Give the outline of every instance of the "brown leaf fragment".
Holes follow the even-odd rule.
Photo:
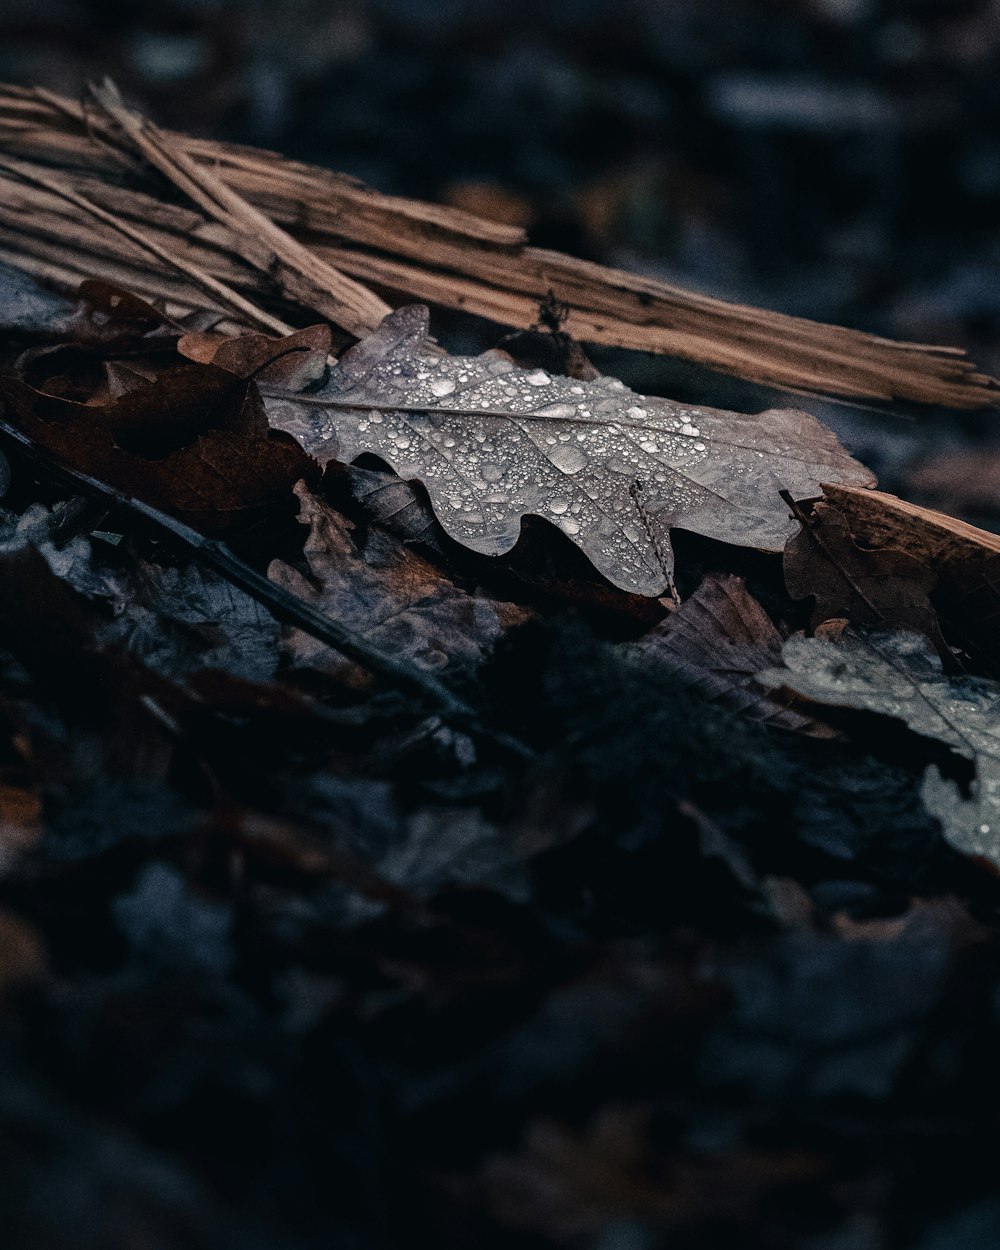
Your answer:
[[[755,680],[755,675],[781,662],[783,638],[762,607],[749,592],[742,578],[730,575],[708,575],[695,593],[634,645],[638,653],[652,664],[663,665],[712,699],[740,711],[763,723],[815,737],[833,737],[835,732],[818,720],[781,705],[774,697],[768,695]]]
[[[173,337],[180,333],[180,326],[161,309],[130,291],[113,283],[98,279],[89,279],[80,283],[77,308],[68,328],[74,341],[93,346],[122,348],[152,336]]]
[[[37,932],[14,913],[5,909],[0,912],[0,995],[17,986],[43,978],[47,971],[47,963],[43,944]]]
[[[948,652],[928,597],[937,580],[935,572],[916,557],[896,547],[867,550],[855,543],[845,516],[829,503],[817,502],[809,514],[795,504],[796,515],[800,517],[801,529],[785,544],[784,573],[787,590],[793,599],[815,598],[811,622],[814,629],[826,620],[845,619],[858,626],[878,626],[924,633],[944,655]]]
[[[222,369],[190,364],[151,383],[145,382],[105,405],[82,404],[48,395],[13,378],[0,378],[0,398],[23,431],[50,453],[82,471],[193,524],[196,528],[217,532],[237,522],[253,519],[286,498],[294,482],[313,471],[310,461],[292,441],[269,432],[255,389]]]
[[[41,800],[35,792],[0,782],[0,873],[4,872],[24,853],[33,847],[41,834]]]
[[[273,581],[324,610],[342,624],[363,633],[375,646],[411,660],[422,669],[434,671],[450,665],[471,665],[480,662],[503,632],[529,618],[526,609],[459,587],[419,555],[382,530],[371,529],[362,541],[349,522],[301,483],[295,488],[300,502],[300,520],[311,529],[304,548],[313,582],[281,560],[273,561],[268,572]],[[283,645],[293,665],[356,680],[356,666],[301,632],[290,630]]]
[[[231,337],[211,332],[195,332],[183,336],[178,343],[178,352],[192,360],[214,365],[244,379],[251,378],[296,391],[322,380],[325,374],[332,341],[330,329],[325,325],[315,325],[280,338],[258,334]]]
[[[117,400],[141,388],[152,379],[143,372],[117,361],[108,361],[104,364],[107,398],[112,401]]]
[[[902,549],[934,570],[938,580],[932,599],[942,624],[950,636],[991,676],[1000,676],[1000,536],[949,516],[878,491],[860,491],[848,486],[823,484],[824,495],[845,516],[855,539],[869,547]]]

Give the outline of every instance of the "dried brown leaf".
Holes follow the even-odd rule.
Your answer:
[[[829,503],[817,502],[809,514],[802,513],[802,528],[787,543],[784,554],[784,573],[787,589],[792,599],[814,598],[813,628],[830,619],[846,619],[855,625],[911,630],[925,634],[944,655],[947,650],[928,597],[937,580],[935,572],[915,556],[894,547],[865,550],[854,541],[845,516]]]
[[[78,293],[78,305],[68,329],[73,341],[105,348],[126,346],[150,336],[176,336],[182,329],[163,310],[152,303],[115,284],[100,279],[89,279],[81,282]]]
[[[293,442],[269,432],[257,395],[246,383],[213,366],[189,365],[136,388],[105,405],[82,404],[45,394],[14,378],[0,379],[0,397],[25,432],[50,453],[98,479],[184,519],[202,530],[218,532],[234,523],[252,519],[288,496],[293,483],[312,470],[311,462]]]
[[[324,377],[331,346],[331,332],[327,325],[315,325],[280,338],[256,334],[232,337],[210,332],[196,332],[184,335],[178,343],[178,351],[191,360],[215,365],[242,378],[254,378],[295,392],[319,381]]]
[[[878,491],[860,491],[847,486],[826,484],[823,493],[845,516],[855,539],[871,548],[900,548],[933,569],[939,581],[933,595],[933,604],[948,633],[982,667],[993,676],[1000,676],[1000,536],[938,512],[924,508]]]

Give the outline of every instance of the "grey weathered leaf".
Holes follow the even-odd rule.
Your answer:
[[[293,435],[317,460],[350,462],[365,452],[381,456],[402,478],[422,480],[445,531],[474,551],[499,556],[516,545],[524,515],[539,515],[562,529],[613,584],[637,594],[659,595],[667,588],[672,562],[669,532],[674,525],[721,541],[779,551],[794,529],[778,491],[785,488],[798,498],[816,495],[823,480],[872,486],[874,477],[843,450],[835,436],[804,411],[774,410],[751,416],[639,396],[614,377],[585,381],[518,369],[505,355],[491,351],[477,357],[447,357],[427,339],[428,310],[418,305],[397,310],[371,335],[345,354],[322,391],[309,395],[265,391],[270,424]]]
[[[279,659],[278,645],[279,625],[259,602],[226,579],[195,561],[172,567],[138,559],[128,564],[104,558],[107,546],[81,534],[62,542],[55,541],[61,511],[49,512],[42,504],[33,504],[11,526],[0,529],[0,552],[32,547],[43,557],[54,575],[85,598],[102,604],[108,613],[100,631],[101,644],[120,643],[144,665],[162,674],[178,676],[201,669],[220,669],[248,681],[266,681],[273,675]]]
[[[300,520],[310,529],[304,548],[313,582],[281,560],[273,561],[268,571],[272,580],[334,615],[340,622],[361,631],[381,648],[410,659],[421,669],[434,670],[448,665],[478,664],[505,630],[528,619],[530,612],[516,605],[455,584],[415,551],[384,531],[370,530],[363,543],[348,521],[301,483],[295,488],[300,501]],[[282,645],[292,664],[342,676],[351,671],[352,663],[299,630],[288,629]]]
[[[828,705],[858,709],[898,718],[915,732],[939,740],[974,762],[976,769],[973,798],[963,801],[954,783],[940,777],[936,769],[928,770],[922,794],[929,811],[940,819],[947,839],[962,853],[983,856],[1000,866],[1000,683],[983,678],[945,675],[940,660],[921,635],[911,633],[845,634],[839,638],[795,636],[783,648],[784,667],[761,672],[760,680],[772,688],[783,685],[806,697]]]

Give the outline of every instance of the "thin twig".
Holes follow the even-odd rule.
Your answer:
[[[162,247],[144,232],[132,226],[61,183],[18,161],[14,161],[0,156],[0,169],[29,184],[37,186],[73,205],[126,238],[170,267],[183,273],[197,286],[250,321],[280,335],[290,334],[294,328],[255,305],[222,282],[177,255]]]
[[[207,214],[241,237],[266,245],[266,259],[247,256],[250,263],[270,274],[275,264],[298,279],[300,297],[355,337],[361,337],[375,329],[392,308],[361,283],[341,272],[291,235],[225,183],[213,171],[195,162],[179,144],[145,118],[126,109],[114,84],[106,79],[102,84],[90,84],[92,100],[118,129],[123,139]]]

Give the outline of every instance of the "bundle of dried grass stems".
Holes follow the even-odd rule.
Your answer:
[[[88,277],[106,278],[145,296],[164,298],[179,311],[202,309],[222,312],[235,322],[280,334],[314,313],[353,339],[373,329],[392,306],[415,299],[475,314],[506,326],[527,328],[538,322],[540,302],[552,297],[569,310],[563,328],[579,341],[673,355],[747,380],[802,391],[880,401],[900,399],[967,409],[996,405],[1000,383],[981,373],[959,349],[901,342],[724,301],[529,245],[523,231],[449,208],[380,194],[345,176],[290,161],[267,151],[201,140],[160,130],[125,107],[112,84],[104,82],[78,103],[44,90],[0,86],[0,260],[66,290]]]

